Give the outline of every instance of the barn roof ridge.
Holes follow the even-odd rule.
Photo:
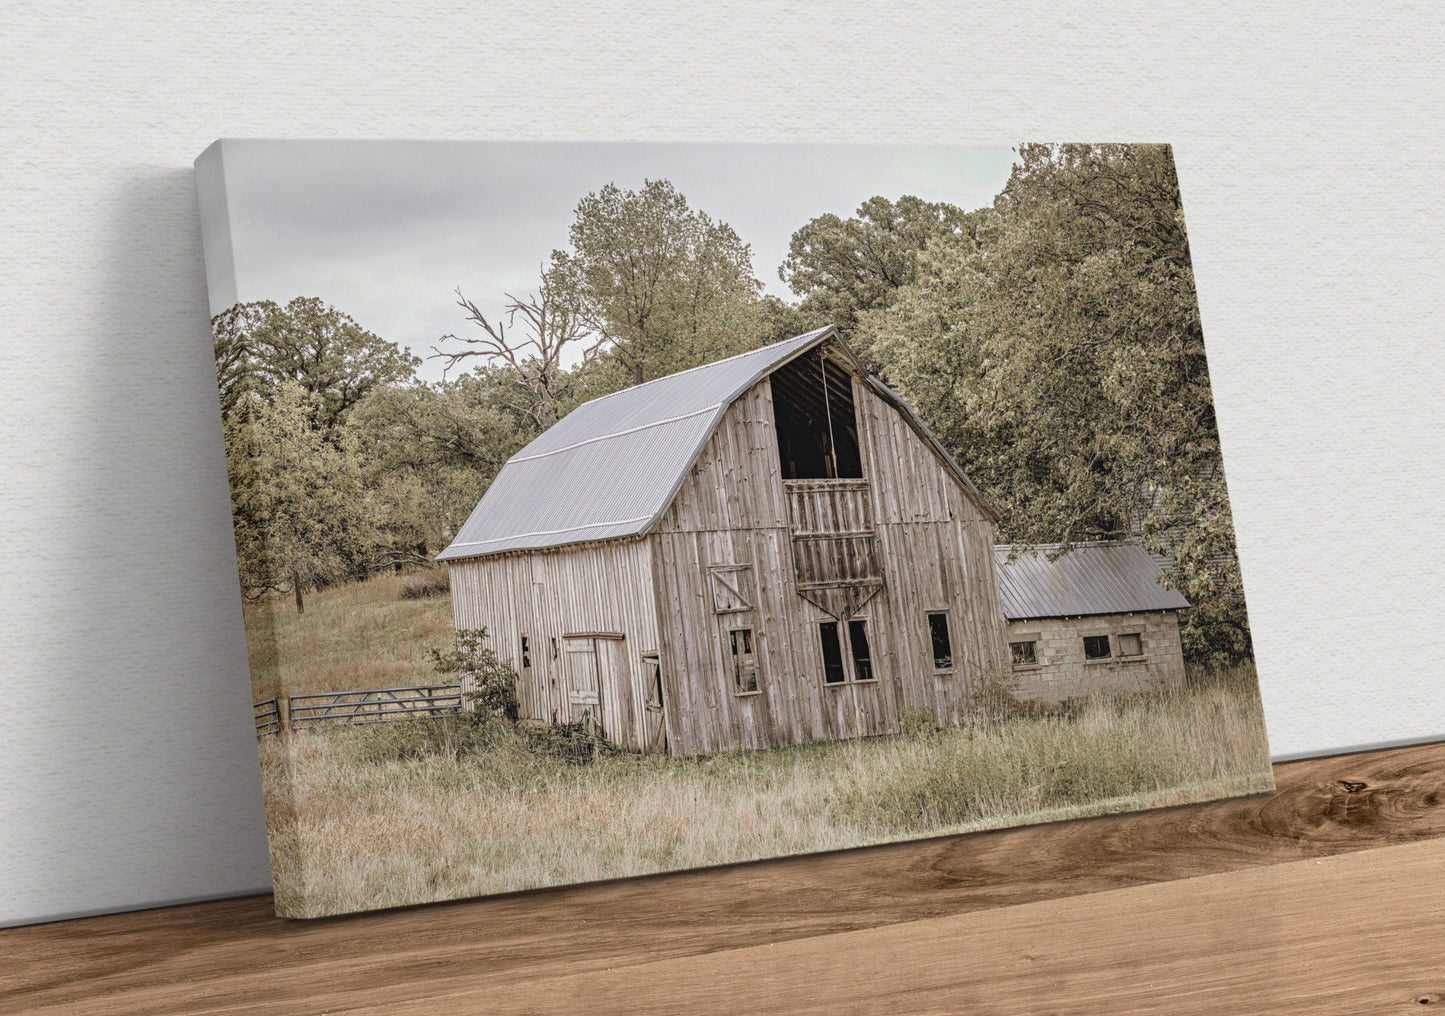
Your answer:
[[[829,324],[805,333],[716,360],[652,379],[591,399],[582,405],[592,405],[619,396],[632,394],[663,381],[670,381],[693,373],[733,362],[788,343],[805,341],[820,337],[827,331],[836,330],[834,325]]]
[[[994,514],[962,470],[907,404],[878,379],[869,374],[830,324],[782,341],[645,382],[583,403],[507,460],[451,543],[436,558],[441,561],[471,558],[510,551],[551,549],[576,544],[641,536],[651,529],[672,501],[700,451],[731,404],[770,373],[816,346],[835,339],[868,385],[898,409],[990,515]],[[591,448],[606,441],[615,449],[608,455],[594,454]]]

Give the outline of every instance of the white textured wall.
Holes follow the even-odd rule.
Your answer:
[[[0,923],[261,890],[268,880],[206,319],[191,160],[216,136],[1008,141],[1046,139],[1174,141],[1183,185],[1274,751],[1283,756],[1445,734],[1437,661],[1445,657],[1438,507],[1445,496],[1439,327],[1442,315],[1442,12],[1432,4],[1377,3],[1351,19],[1311,5],[1117,4],[1102,16],[1083,3],[837,4],[830,10],[735,2],[590,5],[543,3],[129,4],[9,4],[0,35],[0,597]]]

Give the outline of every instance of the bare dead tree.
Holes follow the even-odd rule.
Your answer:
[[[516,384],[526,393],[528,412],[543,431],[558,420],[558,385],[563,369],[563,352],[581,346],[580,362],[586,364],[596,357],[608,341],[606,335],[598,336],[590,330],[575,307],[543,271],[537,291],[521,299],[507,292],[503,319],[489,320],[476,304],[457,290],[458,304],[466,313],[466,318],[481,329],[482,334],[463,337],[448,333],[438,341],[463,343],[467,348],[456,351],[444,351],[434,345],[432,358],[444,359],[443,375],[470,358],[479,358],[489,364],[503,364],[513,375]],[[520,316],[521,337],[515,336]]]

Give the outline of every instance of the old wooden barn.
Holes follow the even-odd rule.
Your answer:
[[[450,566],[456,628],[488,628],[494,649],[518,669],[523,715],[539,722],[590,722],[612,741],[635,749],[687,754],[739,747],[758,748],[895,731],[904,710],[923,707],[943,724],[966,721],[977,682],[1009,667],[993,551],[993,513],[961,470],[901,399],[865,371],[830,327],[625,390],[580,406],[510,459],[441,558]]]
[[[1185,674],[1177,612],[1190,605],[1178,591],[1160,585],[1161,566],[1136,542],[1075,543],[1066,554],[1059,555],[1060,545],[1002,545],[996,548],[998,582],[1006,618],[1014,686],[1018,697],[1048,702],[1105,691],[1134,692],[1182,684]]]

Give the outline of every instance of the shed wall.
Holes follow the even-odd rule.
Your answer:
[[[457,630],[486,627],[491,635],[489,645],[521,674],[519,697],[523,717],[544,722],[568,718],[568,644],[562,637],[568,633],[598,632],[623,634],[623,640],[596,639],[603,727],[612,741],[641,750],[647,747],[643,653],[658,651],[657,625],[652,576],[652,547],[645,539],[512,554],[450,562],[454,622]],[[529,635],[531,667],[522,667],[521,635]]]
[[[1008,641],[1036,641],[1037,665],[1012,667],[1018,697],[1052,703],[1098,692],[1138,692],[1160,687],[1181,687],[1186,677],[1176,611],[1091,616],[1065,619],[1019,620],[1008,623]],[[1085,660],[1083,638],[1095,635],[1109,635],[1114,656],[1107,660]],[[1143,657],[1122,659],[1117,656],[1119,634],[1140,633],[1143,640]]]

